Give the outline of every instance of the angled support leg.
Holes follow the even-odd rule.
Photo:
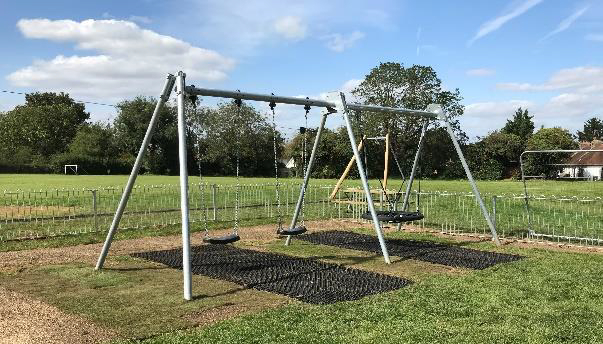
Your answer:
[[[425,136],[429,123],[428,121],[425,121],[422,127],[420,138],[414,160],[411,172],[408,183],[406,187],[404,198],[403,202],[402,211],[407,211],[409,203],[409,198],[412,186],[416,172],[420,155],[423,145]]]
[[[300,193],[293,216],[291,223],[290,228],[294,228],[296,226],[300,212],[302,207],[305,194],[315,160],[317,150],[322,134],[329,113],[328,111],[323,114],[315,139],[313,147],[309,161],[304,175],[304,179],[301,188]],[[289,245],[293,236],[287,236],[285,245]]]
[[[157,103],[136,159],[118,206],[98,260],[95,269],[100,270],[103,266],[121,219],[137,177],[145,154],[155,129],[159,112],[164,103],[168,100],[173,88],[175,82],[175,78],[172,74],[168,74],[163,90]]]
[[[389,255],[377,215],[370,191],[362,160],[358,149],[357,148],[356,142],[348,112],[344,94],[340,93],[341,111],[345,121],[346,127],[358,169],[365,194],[367,198],[367,202],[374,226],[380,245],[385,262],[389,265],[390,261]]]
[[[453,129],[440,107],[439,111],[439,115],[441,119],[445,124],[447,131],[450,136],[456,151],[458,155],[464,169],[467,177],[472,189],[474,195],[480,207],[484,217],[491,231],[492,239],[497,245],[501,245],[494,225],[486,207],[467,163],[464,156],[457,139],[453,131]]]

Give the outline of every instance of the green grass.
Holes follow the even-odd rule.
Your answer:
[[[305,257],[312,257],[357,268],[402,276],[415,281],[410,287],[354,301],[321,306],[303,304],[269,293],[243,289],[233,284],[198,276],[194,280],[195,301],[187,302],[181,300],[181,272],[133,258],[112,256],[104,273],[94,273],[90,266],[75,263],[42,267],[0,274],[0,284],[7,288],[30,294],[52,304],[69,313],[81,315],[100,325],[116,331],[124,338],[135,338],[122,343],[423,343],[596,343],[603,335],[603,254],[567,253],[534,248],[529,249],[506,246],[498,249],[487,242],[469,244],[465,247],[500,251],[524,255],[526,259],[479,271],[453,269],[418,261],[393,259],[393,264],[385,265],[379,255],[294,241],[292,246],[284,247],[281,241],[268,243],[240,242],[242,246]],[[242,311],[245,315],[198,328],[197,324],[205,324],[195,317],[210,309],[224,309],[229,307]],[[397,237],[452,242],[428,234],[398,232],[391,235]]]
[[[27,186],[31,189],[45,189],[72,188],[70,192],[48,192],[40,193],[24,192],[15,194],[7,193],[0,194],[0,241],[15,237],[46,236],[73,231],[78,232],[88,232],[96,228],[104,232],[110,223],[127,176],[6,175],[0,175],[3,187],[17,189]],[[177,176],[141,176],[129,202],[121,225],[125,228],[141,228],[158,227],[179,222],[179,192]],[[546,199],[531,201],[534,227],[540,233],[586,238],[603,238],[602,220],[603,208],[601,201],[583,202],[577,200],[563,201]],[[489,230],[479,208],[472,198],[462,195],[436,196],[424,195],[421,199],[421,210],[427,217],[419,225],[447,231],[486,234]],[[504,181],[482,181],[478,182],[487,206],[491,209],[492,195],[507,195],[498,199],[497,218],[499,233],[504,236],[525,237],[527,232],[527,218],[523,199],[512,196],[522,194],[522,182],[508,180]],[[274,187],[270,185],[258,187],[252,185],[275,183],[272,178],[242,178],[240,183],[250,185],[242,190],[243,204],[256,206],[241,209],[241,218],[251,221],[274,221],[275,207]],[[596,182],[529,181],[528,187],[531,195],[560,196],[572,196],[591,199],[603,196],[603,185]],[[307,200],[320,202],[306,207],[308,219],[351,217],[353,213],[346,213],[346,207],[324,202],[331,191],[327,188],[312,188]],[[236,179],[231,177],[208,177],[206,183],[224,185],[218,188],[216,202],[220,220],[232,221]],[[421,190],[426,191],[470,192],[468,181],[425,180],[421,182]],[[283,179],[283,183],[295,183],[281,187],[281,201],[285,206],[286,218],[290,218],[297,196],[299,179]],[[191,217],[200,220],[201,199],[198,186],[190,189]],[[96,227],[92,214],[92,194],[81,186],[93,187],[114,185],[116,189],[102,189],[97,193],[98,213]],[[334,180],[322,179],[313,181],[313,186],[334,184]],[[205,204],[209,206],[212,193],[210,188],[205,188]],[[389,189],[399,188],[400,180],[390,180]],[[358,186],[358,180],[347,180],[345,186]],[[83,234],[84,238],[92,237],[96,240],[96,235]],[[198,177],[191,177],[191,183],[199,181]],[[363,206],[357,206],[355,214],[362,210]],[[26,222],[14,222],[15,217]],[[268,201],[274,204],[270,207],[265,206]],[[149,185],[163,185],[156,189]],[[73,239],[65,239],[67,246]],[[372,181],[373,188],[379,183]],[[50,239],[55,242],[61,239]]]
[[[124,175],[82,175],[76,176],[72,175],[16,174],[0,174],[0,190],[31,190],[74,189],[105,187],[122,187],[126,183],[128,176]],[[578,182],[564,181],[550,181],[532,180],[527,182],[531,194],[603,197],[603,188],[596,182],[582,181]],[[521,182],[516,180],[504,180],[502,181],[477,181],[481,192],[495,194],[523,194],[523,186]],[[421,190],[429,191],[470,192],[470,186],[466,180],[421,180]],[[177,185],[179,181],[179,176],[140,175],[137,180],[137,185]],[[204,177],[204,181],[213,184],[231,185],[236,183],[236,179],[232,177]],[[274,183],[274,178],[241,178],[241,183],[248,184]],[[336,179],[315,179],[311,181],[316,185],[335,185]],[[390,179],[390,188],[397,188],[400,184],[400,180]],[[300,183],[301,179],[291,178],[280,178],[284,182]],[[347,180],[345,185],[354,186],[359,186],[359,180]],[[199,181],[198,176],[190,176],[190,182],[195,183]],[[375,179],[370,182],[373,188],[378,188],[378,183]]]
[[[402,290],[363,299],[359,301],[308,307],[291,306],[223,322],[214,326],[165,334],[141,342],[146,344],[157,343],[427,343],[594,343],[603,338],[603,279],[599,273],[603,267],[603,256],[599,255],[550,252],[536,249],[530,250],[506,249],[529,257],[525,260],[458,276],[434,275]]]

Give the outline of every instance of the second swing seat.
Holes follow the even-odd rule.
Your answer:
[[[238,234],[233,233],[228,235],[216,237],[210,237],[208,236],[203,239],[203,242],[210,244],[228,244],[233,243],[240,240],[240,238]]]
[[[425,218],[421,212],[395,211],[376,211],[378,220],[381,222],[398,223],[417,221]],[[361,218],[368,220],[372,220],[372,214],[368,211],[361,215]]]
[[[276,232],[280,235],[287,236],[293,236],[302,234],[306,232],[307,230],[308,229],[304,226],[298,226],[293,228],[287,229],[280,229]]]

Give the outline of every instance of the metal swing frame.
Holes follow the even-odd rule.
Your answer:
[[[422,117],[442,121],[446,127],[473,191],[492,234],[492,239],[496,244],[500,244],[495,228],[472,175],[451,125],[441,106],[437,104],[431,104],[424,110],[419,110],[347,103],[343,93],[335,92],[327,94],[326,100],[290,97],[201,88],[185,84],[186,75],[181,70],[176,76],[168,74],[162,91],[150,121],[140,149],[118,206],[96,265],[96,270],[102,269],[140,169],[142,161],[156,126],[159,110],[168,99],[175,84],[176,88],[177,102],[180,184],[180,197],[183,263],[182,265],[184,285],[183,295],[186,300],[192,300],[192,287],[190,243],[188,186],[187,156],[186,145],[185,96],[190,95],[216,97],[287,104],[325,108],[320,123],[305,173],[299,196],[292,219],[290,228],[294,228],[297,223],[314,163],[317,149],[328,116],[335,113],[342,114],[359,173],[375,229],[385,262],[390,264],[390,258],[374,205],[370,196],[370,191],[362,160],[357,145],[349,115],[351,111],[378,112]],[[289,246],[292,237],[288,236],[285,244]]]

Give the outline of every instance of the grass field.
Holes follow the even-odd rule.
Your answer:
[[[315,259],[411,279],[414,283],[409,287],[355,301],[323,306],[313,306],[284,297],[201,276],[193,277],[195,300],[187,303],[181,299],[181,271],[129,257],[129,253],[179,246],[178,176],[140,176],[138,185],[164,185],[159,188],[137,189],[124,222],[130,229],[120,230],[106,269],[96,274],[92,268],[126,176],[0,175],[0,190],[40,190],[71,189],[77,192],[59,192],[43,201],[23,196],[14,204],[0,204],[0,233],[23,230],[43,233],[51,228],[78,233],[35,240],[11,240],[0,243],[0,286],[46,302],[69,314],[75,314],[117,334],[118,343],[407,343],[479,343],[488,342],[573,343],[598,342],[603,333],[603,254],[554,251],[518,245],[496,247],[489,242],[459,242],[452,238],[417,232],[389,232],[386,237],[448,242],[468,247],[524,255],[526,259],[478,271],[448,267],[412,259],[393,258],[394,264],[384,265],[380,255],[295,241],[287,248],[273,235],[275,219],[271,188],[249,189],[243,193],[246,202],[261,205],[243,210],[243,240],[236,246]],[[568,231],[600,235],[603,204],[594,198],[603,196],[603,185],[596,182],[530,181],[528,185],[533,195],[576,197],[534,200],[535,223],[542,228]],[[423,196],[420,205],[427,218],[417,225],[449,232],[486,232],[484,221],[473,199],[462,194],[434,194]],[[522,199],[509,196],[500,199],[496,209],[499,232],[515,230],[525,233],[526,223]],[[235,179],[231,177],[208,177],[205,182],[220,184],[218,220],[209,224],[212,231],[232,227],[232,201]],[[323,199],[330,189],[317,188],[307,209],[307,219],[324,219],[354,216]],[[490,195],[522,194],[522,184],[517,181],[480,182],[479,186],[490,208]],[[90,193],[84,189],[117,187],[99,199],[103,216],[99,216],[99,232],[92,232]],[[421,181],[421,191],[470,192],[467,181]],[[199,211],[192,211],[193,243],[200,243],[202,228]],[[285,222],[289,219],[297,188],[292,184],[286,196],[288,203]],[[272,178],[241,178],[243,184],[272,184]],[[254,230],[247,227],[262,224],[268,232],[255,238]],[[199,189],[192,188],[192,207],[197,207]],[[51,213],[60,220],[39,220],[34,210],[44,217]],[[335,180],[314,180],[313,185],[333,185]],[[350,227],[354,231],[375,234],[368,228]],[[155,213],[145,211],[152,208],[173,210]],[[8,222],[8,215],[17,217],[24,222]],[[284,179],[284,183],[299,184],[299,179]],[[4,203],[18,196],[5,193]],[[358,180],[349,180],[345,186],[358,186]],[[396,189],[400,182],[392,180],[389,187]],[[191,177],[191,184],[199,181]]]
[[[127,176],[4,175],[0,175],[1,187],[5,190],[39,190],[35,191],[3,192],[0,196],[0,242],[15,238],[48,236],[104,230],[109,226]],[[543,234],[566,237],[573,243],[596,245],[603,243],[603,199],[603,185],[596,182],[529,181],[528,186],[531,197],[533,228]],[[469,183],[463,180],[446,181],[436,180],[423,180],[420,191],[432,193],[421,195],[420,210],[427,216],[419,225],[447,232],[460,232],[487,235],[489,230],[476,202],[465,194],[470,192]],[[161,227],[179,222],[179,193],[177,176],[140,176],[121,224],[124,228]],[[522,238],[527,235],[528,220],[522,195],[523,185],[520,181],[506,180],[502,181],[479,181],[478,184],[490,213],[492,213],[492,196],[498,196],[496,216],[499,235]],[[241,218],[248,223],[276,222],[274,178],[241,178],[240,183],[246,185],[242,192]],[[203,204],[207,206],[215,199],[219,223],[212,223],[212,227],[222,228],[232,222],[236,179],[232,177],[207,177],[203,182],[220,185],[216,194],[207,186],[201,198],[200,187],[190,187],[191,217],[201,221]],[[348,208],[328,202],[329,186],[334,184],[335,180],[321,179],[312,181],[305,213],[309,219],[356,217],[365,210],[363,205]],[[300,179],[281,179],[284,185],[280,188],[286,223],[290,218],[298,193]],[[349,179],[343,187],[359,187],[359,180]],[[96,199],[97,211],[93,209],[93,196],[89,189],[99,189]],[[391,180],[388,189],[399,189],[400,180]],[[0,248],[6,250],[27,245],[11,243]],[[194,175],[190,180],[191,184],[200,182]],[[201,230],[200,224],[194,224],[192,230]],[[377,188],[378,182],[372,181],[373,188]],[[339,194],[341,200],[349,196]],[[96,234],[84,236],[97,238]],[[418,190],[418,182],[413,189]],[[47,242],[63,242],[51,240]]]
[[[167,245],[178,245],[178,236],[158,240],[117,245],[104,272],[96,273],[90,268],[99,245],[75,247],[65,258],[51,250],[36,264],[34,259],[20,268],[6,259],[32,256],[25,253],[0,258],[0,286],[27,294],[56,306],[67,313],[79,315],[118,334],[118,343],[455,343],[596,343],[603,337],[603,278],[599,272],[603,269],[603,254],[563,252],[511,246],[496,248],[489,242],[461,243],[465,247],[525,255],[525,259],[479,271],[445,267],[416,260],[402,260],[393,256],[393,265],[384,265],[379,255],[294,241],[293,246],[285,247],[280,240],[247,238],[236,246],[322,260],[361,269],[405,277],[414,281],[413,285],[396,291],[372,296],[356,301],[319,306],[306,304],[284,297],[201,276],[193,277],[195,300],[188,302],[181,300],[181,272],[129,257],[125,248],[131,251],[160,248]],[[455,243],[452,239],[444,239],[421,233],[393,232],[390,237],[407,238]],[[370,229],[356,229],[363,233],[371,234]]]
[[[0,174],[0,190],[41,190],[81,188],[116,187],[122,187],[126,183],[128,176],[124,175],[81,175],[77,176],[69,175],[11,174]],[[531,194],[543,195],[597,197],[603,197],[603,183],[584,181],[573,182],[569,181],[552,181],[530,180],[527,185]],[[523,194],[523,184],[517,180],[504,180],[502,181],[478,181],[478,186],[483,193],[496,194]],[[421,180],[421,190],[428,191],[471,192],[470,184],[465,180]],[[177,185],[179,181],[179,176],[168,176],[142,175],[137,178],[137,185]],[[236,183],[236,177],[204,177],[204,181],[210,184],[232,185]],[[253,184],[274,183],[274,178],[241,178],[240,183],[245,184]],[[310,182],[315,185],[335,185],[336,179],[314,179]],[[282,183],[300,183],[301,179],[291,178],[281,178]],[[359,186],[360,182],[356,179],[346,180],[345,186]],[[400,184],[400,180],[390,179],[390,188],[397,188]],[[199,182],[199,176],[190,176],[189,180],[192,184]],[[372,180],[370,185],[374,188],[378,188],[380,183],[376,180]]]

